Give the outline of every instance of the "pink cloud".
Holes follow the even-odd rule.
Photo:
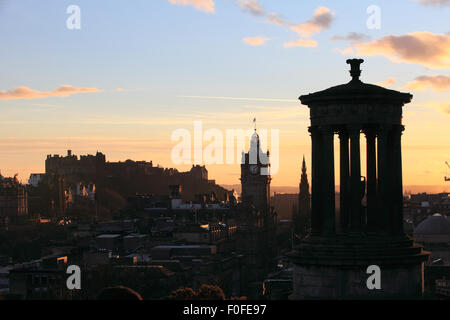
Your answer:
[[[248,38],[243,38],[242,41],[247,44],[253,46],[260,46],[266,43],[266,42],[271,40],[270,38],[260,37],[246,37]]]
[[[324,30],[329,28],[334,19],[335,13],[330,10],[330,9],[326,7],[320,6],[316,10],[312,19],[302,24],[295,25],[291,26],[291,29],[303,37],[308,37],[320,32]]]
[[[215,13],[215,4],[213,0],[167,0],[172,4],[177,5],[192,6],[196,9],[203,12],[210,13]]]
[[[0,90],[0,100],[28,99],[38,99],[50,97],[65,97],[69,96],[73,94],[84,93],[89,93],[102,92],[102,90],[95,88],[79,88],[68,85],[63,85],[52,91],[40,91],[34,90],[24,86],[18,87],[8,91]]]
[[[450,76],[442,75],[432,75],[428,76],[422,76],[418,77],[413,81],[407,84],[406,88],[412,90],[424,90],[429,88],[435,91],[440,92],[450,90]]]
[[[386,57],[392,61],[398,63],[402,62],[418,64],[433,69],[446,69],[450,68],[450,35],[446,34],[436,34],[429,32],[414,32],[403,35],[390,35],[374,41],[366,43],[356,43],[355,47],[358,55],[369,56],[381,55]]]

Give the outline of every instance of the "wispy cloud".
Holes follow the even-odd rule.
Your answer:
[[[243,42],[249,45],[254,46],[260,46],[265,44],[266,42],[271,40],[271,38],[269,38],[257,36],[258,37],[247,37],[242,39]]]
[[[391,86],[395,84],[395,82],[396,82],[394,77],[388,77],[390,78],[384,81],[378,82],[377,84],[381,86]]]
[[[390,35],[374,41],[366,43],[358,43],[354,46],[358,55],[367,56],[372,56],[381,55],[386,57],[392,61],[398,63],[402,62],[418,64],[431,69],[446,69],[450,68],[450,35],[444,34],[436,34],[429,32],[415,32],[403,35]]]
[[[231,122],[233,126],[240,125],[250,125],[252,120],[255,116],[259,119],[265,119],[272,125],[287,125],[291,123],[297,123],[300,121],[308,122],[308,112],[307,108],[302,108],[297,105],[290,105],[281,106],[277,105],[272,107],[266,106],[249,106],[241,108],[238,113],[234,110],[214,111],[205,111],[191,112],[188,114],[181,114],[176,117],[164,118],[130,118],[116,117],[108,119],[98,118],[90,118],[81,120],[83,124],[114,126],[130,125],[134,126],[138,126],[142,125],[147,126],[185,126],[190,127],[194,121],[203,121],[209,125],[219,125],[230,126]],[[283,103],[295,101],[298,105],[299,102],[295,100],[279,99],[259,99],[255,101],[285,102]]]
[[[304,23],[298,24],[290,24],[290,29],[295,32],[299,35],[304,38],[308,38],[329,28],[334,20],[335,13],[326,7],[321,6],[316,9],[313,18]],[[314,40],[310,40],[301,39],[284,43],[284,48],[303,47],[317,47],[317,42]]]
[[[238,6],[245,12],[249,13],[255,16],[262,16],[266,15],[264,8],[257,0],[241,0],[237,2]]]
[[[293,102],[297,103],[300,101],[293,99],[288,99],[268,98],[258,98],[238,97],[233,97],[213,96],[200,96],[184,95],[180,95],[176,97],[182,98],[203,99],[210,99],[227,100],[248,101],[255,101],[276,102]]]
[[[196,9],[203,12],[210,13],[215,13],[215,2],[212,0],[167,0],[172,4],[177,5],[192,6]]]
[[[320,5],[315,11],[313,17],[309,20],[303,23],[294,23],[286,20],[279,13],[268,13],[259,1],[255,0],[241,0],[236,3],[243,11],[257,17],[264,17],[265,19],[263,22],[272,24],[278,26],[285,27],[299,35],[300,37],[307,38],[312,36],[329,28],[334,20],[335,13],[328,8]],[[300,39],[296,41],[291,41],[284,44],[284,48],[301,47],[317,47],[317,41],[309,41],[304,39]]]
[[[144,88],[135,88],[129,89],[131,88],[125,88],[119,87],[111,90],[112,92],[123,93],[138,92],[142,92],[148,90]]]
[[[335,41],[349,41],[352,43],[358,43],[368,41],[370,40],[370,36],[369,36],[365,34],[353,32],[349,32],[347,35],[343,36],[337,35],[333,36],[330,40]]]
[[[273,108],[254,108],[254,110],[244,111],[239,112],[227,111],[216,113],[218,112],[204,112],[198,113],[192,116],[191,120],[201,120],[208,124],[213,124],[229,126],[230,123],[233,123],[233,126],[243,126],[250,125],[251,121],[255,116],[258,120],[258,123],[266,123],[271,125],[269,126],[277,126],[285,128],[291,124],[297,124],[303,122],[308,123],[309,120],[307,116],[308,112],[307,108],[301,108],[296,106],[287,107]]]
[[[282,26],[291,25],[291,23],[285,20],[281,15],[274,13],[270,13],[268,14],[267,15],[267,20],[265,20],[266,23],[275,24],[273,25]]]
[[[56,150],[77,149],[84,149],[98,150],[99,147],[112,151],[135,152],[145,150],[142,148],[151,149],[152,151],[161,150],[170,150],[170,146],[166,141],[159,139],[147,139],[127,138],[107,136],[100,136],[96,137],[66,137],[18,138],[14,137],[4,138],[0,138],[0,149],[2,153],[16,153],[18,152],[33,153],[39,152],[45,154]]]
[[[343,55],[345,56],[349,56],[354,54],[354,50],[353,47],[349,47],[345,49],[343,49],[337,48],[333,49],[333,51],[338,52]]]
[[[162,126],[179,125],[188,124],[191,122],[185,114],[184,118],[181,114],[179,117],[159,117],[145,118],[141,118],[127,117],[129,118],[121,117],[109,117],[108,119],[102,118],[98,118],[94,117],[81,119],[74,122],[75,123],[97,125],[117,125],[132,126],[136,125],[149,126]]]
[[[331,25],[334,19],[335,13],[330,10],[330,9],[326,7],[321,6],[316,9],[313,18],[304,23],[296,25],[291,26],[291,29],[303,37],[309,37],[324,30],[328,29]]]
[[[432,75],[430,76],[420,76],[416,78],[411,82],[407,84],[405,88],[412,90],[418,90],[418,91],[427,89],[431,89],[434,91],[441,92],[445,91],[450,90],[450,76],[442,75]]]
[[[418,2],[427,5],[448,5],[450,4],[450,0],[415,0],[413,1]]]
[[[14,89],[8,91],[0,90],[0,100],[30,99],[38,99],[52,97],[67,97],[74,94],[85,93],[91,93],[102,92],[103,90],[95,88],[81,88],[75,87],[68,85],[63,85],[53,91],[40,91],[34,90],[24,86],[18,87]]]
[[[276,13],[268,13],[260,3],[256,0],[241,0],[236,3],[242,10],[243,12],[248,13],[256,17],[264,17],[268,19],[263,22],[273,24],[279,26],[291,26],[295,24],[285,20],[282,16]]]
[[[284,48],[303,47],[317,47],[317,42],[314,40],[308,40],[300,39],[298,40],[284,43]]]

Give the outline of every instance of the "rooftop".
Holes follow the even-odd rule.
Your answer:
[[[359,59],[350,59],[346,62],[352,66],[350,73],[352,76],[352,80],[345,84],[331,87],[327,89],[306,95],[303,95],[299,98],[303,104],[309,105],[310,103],[331,101],[350,100],[354,102],[358,102],[358,100],[382,100],[395,101],[401,103],[408,103],[412,100],[412,95],[408,93],[404,93],[379,86],[362,82],[359,78],[361,71],[358,66],[365,60]]]
[[[414,231],[414,234],[423,235],[442,234],[446,234],[450,235],[450,220],[445,216],[438,213],[428,217],[418,225]]]

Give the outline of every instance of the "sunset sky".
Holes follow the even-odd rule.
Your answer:
[[[413,102],[404,108],[403,165],[404,185],[445,185],[445,162],[450,160],[450,0],[398,0],[394,1],[204,0],[62,1],[0,0],[0,170],[5,177],[16,174],[25,183],[30,173],[43,172],[46,154],[65,154],[68,148],[78,155],[103,151],[109,161],[146,160],[162,166],[187,170],[191,165],[174,165],[171,159],[171,150],[178,143],[171,140],[172,132],[181,127],[193,132],[194,121],[202,120],[204,129],[252,129],[254,116],[260,129],[278,129],[280,133],[280,169],[271,182],[277,186],[298,186],[302,154],[310,166],[309,110],[298,101],[298,96],[348,82],[350,78],[345,60],[350,57],[365,58],[361,80],[414,94]],[[221,184],[239,184],[240,164],[207,165],[210,178]],[[66,28],[69,5],[77,5],[81,10],[81,30]],[[366,11],[373,3],[381,9],[380,29],[369,29],[366,23],[371,14]]]

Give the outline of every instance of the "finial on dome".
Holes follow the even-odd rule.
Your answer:
[[[361,72],[360,65],[365,61],[362,59],[348,59],[346,62],[346,63],[351,65],[350,75],[352,76],[352,81],[359,81],[359,78],[361,74]]]

